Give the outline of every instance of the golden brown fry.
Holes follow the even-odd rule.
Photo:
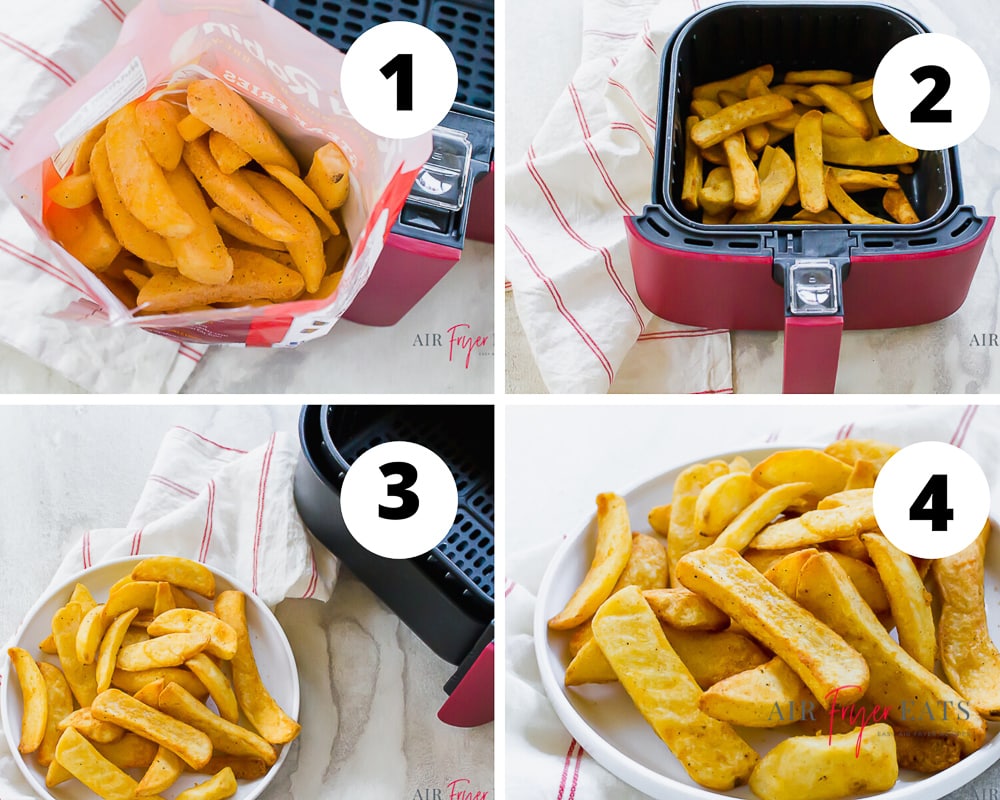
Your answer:
[[[97,656],[95,677],[96,683],[96,691],[100,693],[110,687],[118,655],[130,625],[138,613],[138,608],[132,608],[115,618],[106,631],[101,641]]]
[[[187,236],[167,239],[167,243],[176,261],[178,272],[184,277],[206,284],[215,285],[227,283],[233,276],[233,261],[215,224],[198,183],[186,165],[181,164],[166,175],[167,182],[173,192],[196,223],[194,230]]]
[[[942,601],[941,614],[937,624],[942,666],[951,685],[968,700],[970,706],[988,719],[1000,719],[1000,655],[989,634],[984,599],[984,556],[990,525],[989,521],[976,541],[957,554],[933,561],[931,569]]]
[[[986,723],[975,710],[968,705],[960,695],[913,659],[891,638],[832,555],[821,552],[806,563],[799,580],[797,598],[802,605],[843,637],[862,654],[872,673],[867,692],[870,700],[886,709],[890,719],[909,729],[958,735],[964,754],[977,750],[985,739]],[[959,709],[959,702],[968,714],[950,713],[946,719],[942,710],[949,706]],[[845,699],[843,689],[836,700],[840,706],[857,698]],[[924,713],[926,703],[931,710],[930,714]]]
[[[176,104],[163,100],[150,100],[138,104],[135,108],[136,121],[142,140],[157,163],[165,170],[175,170],[181,159],[184,141],[177,128],[178,124],[185,116],[184,110]]]
[[[156,795],[172,786],[184,771],[184,762],[179,756],[161,745],[158,749],[156,756],[148,768],[135,791],[135,797],[148,797]]]
[[[54,639],[51,633],[43,639],[38,645],[39,650],[44,653],[50,655],[57,655],[57,651]]]
[[[741,512],[726,528],[710,546],[714,548],[731,548],[738,551],[743,550],[764,527],[793,503],[813,490],[813,484],[805,482],[783,484],[772,488],[765,492]]]
[[[855,464],[850,476],[845,486],[845,490],[862,489],[873,489],[877,475],[877,469],[873,463],[860,458]]]
[[[173,590],[170,583],[165,581],[159,581],[157,585],[154,601],[153,615],[154,619],[169,610],[176,608],[176,603],[174,599]]]
[[[147,685],[161,679],[167,683],[172,682],[178,683],[186,690],[200,699],[208,697],[208,691],[195,675],[185,668],[160,668],[137,672],[131,672],[115,669],[111,685],[133,695]]]
[[[231,683],[223,672],[207,654],[201,653],[188,660],[185,666],[193,672],[208,690],[211,697],[215,702],[221,717],[229,722],[237,723],[239,719],[239,707]]]
[[[779,95],[769,94],[763,96],[747,99],[722,109],[719,113],[698,122],[692,129],[691,139],[698,147],[706,148],[718,143],[752,125],[776,119],[792,111],[792,102]]]
[[[786,451],[780,451],[767,457],[754,468],[753,474],[754,480],[766,487],[772,487],[791,482],[807,481],[815,486],[809,496],[817,501],[821,498],[842,490],[850,473],[850,468],[845,466],[841,461],[818,450],[805,449]]]
[[[61,734],[58,724],[73,711],[73,699],[70,687],[61,671],[53,665],[46,662],[36,662],[45,681],[47,700],[47,709],[45,733],[40,745],[36,752],[36,758],[40,766],[46,767],[53,761],[56,745]]]
[[[816,706],[813,694],[793,670],[778,657],[774,657],[765,663],[725,678],[710,686],[701,697],[700,708],[708,715],[735,725],[751,727],[772,728],[791,724],[809,716]]]
[[[684,588],[669,588],[643,591],[643,596],[656,616],[665,624],[677,629],[708,631],[720,631],[729,625],[729,617],[702,597]]]
[[[146,769],[151,763],[157,752],[157,745],[150,741],[131,732],[126,732],[121,739],[109,744],[94,743],[95,749],[105,758],[117,767],[123,770],[134,769]],[[46,783],[47,787],[53,787],[74,777],[54,759],[49,765],[49,769],[46,776]]]
[[[208,138],[210,151],[223,173],[230,174],[246,165],[252,160],[251,156],[231,139],[218,131],[212,129]]]
[[[235,794],[238,788],[233,770],[229,767],[225,767],[212,778],[179,794],[176,800],[222,800]]]
[[[92,177],[88,172],[83,174],[67,176],[47,192],[47,196],[55,203],[65,208],[73,209],[82,207],[94,201],[97,197]]]
[[[943,736],[912,735],[910,731],[898,730],[895,734],[896,754],[897,762],[900,768],[909,769],[924,773],[936,773],[942,771],[955,764],[961,759],[961,749],[955,737]]]
[[[713,100],[703,99],[693,99],[690,104],[691,112],[696,115],[701,119],[705,118],[719,112],[722,106],[717,102]]]
[[[96,743],[109,743],[117,741],[123,736],[124,730],[116,724],[96,719],[93,715],[91,708],[81,708],[67,715],[57,726],[58,730],[63,731],[72,728],[78,731],[88,739]]]
[[[91,664],[95,662],[98,647],[110,620],[103,616],[103,604],[93,607],[83,618],[77,633],[76,646],[77,659],[83,664]]]
[[[858,440],[847,439],[834,442],[826,447],[824,452],[852,466],[861,458],[875,465],[876,473],[881,469],[891,456],[898,452],[899,448],[894,446],[870,440]]]
[[[71,729],[66,731],[59,740],[56,751],[56,761],[82,783],[105,800],[134,800],[137,782],[127,774],[101,755],[98,750],[76,731]]]
[[[728,166],[719,166],[710,171],[698,195],[698,203],[706,214],[719,214],[732,209],[734,198],[734,188],[732,174]]]
[[[776,746],[760,761],[750,778],[750,788],[761,800],[800,800],[807,797],[811,800],[830,800],[862,793],[887,791],[893,787],[898,777],[894,736],[890,725],[879,723],[845,733],[828,736],[798,736],[787,739]]]
[[[718,548],[689,553],[678,563],[678,577],[686,587],[700,594],[730,616],[763,645],[782,658],[806,684],[825,708],[831,703],[828,692],[843,686],[839,699],[842,704],[861,698],[868,683],[868,668],[863,657],[831,629],[814,618],[759,573],[734,550]]]
[[[208,612],[191,609],[172,609],[157,616],[147,629],[150,636],[161,636],[165,634],[177,634],[187,632],[201,632],[210,637],[206,652],[225,660],[231,659],[235,653],[237,644],[236,632],[227,624]]]
[[[884,193],[882,203],[883,207],[895,221],[901,224],[917,224],[920,220],[909,201],[905,193],[900,188],[891,188]]]
[[[803,210],[796,213],[793,217],[792,222],[831,224],[842,224],[843,220],[836,212],[829,208],[817,214]],[[790,221],[785,220],[786,224]]]
[[[299,233],[275,211],[250,185],[244,176],[245,170],[239,170],[231,175],[227,175],[221,171],[211,154],[207,142],[203,139],[197,139],[185,145],[183,160],[215,203],[239,219],[270,238],[285,242],[297,240]]]
[[[784,556],[769,566],[763,576],[789,597],[795,600],[799,572],[806,561],[818,551],[812,548],[807,548],[795,551]]]
[[[707,485],[697,497],[695,509],[695,516],[701,535],[713,538],[717,536],[746,508],[759,496],[760,490],[747,472],[731,472],[717,478]]]
[[[145,642],[137,643],[121,649],[117,663],[118,668],[125,671],[143,671],[152,669],[178,666],[205,649],[209,641],[209,635],[201,631],[195,631],[188,633],[173,633],[152,638]]]
[[[316,291],[327,267],[321,235],[317,224],[304,204],[290,191],[274,179],[268,176],[246,171],[245,177],[248,182],[273,209],[297,231],[298,239],[287,243],[288,251],[296,267],[304,279],[306,291]]]
[[[760,198],[755,206],[751,209],[740,211],[730,220],[732,224],[757,224],[769,222],[781,206],[795,184],[796,170],[791,158],[784,150],[778,150],[769,146],[765,150],[765,154],[773,154],[766,176],[761,173],[760,190]]]
[[[708,546],[708,540],[700,536],[699,526],[696,518],[697,499],[702,490],[715,479],[728,473],[729,469],[724,461],[714,461],[707,464],[696,464],[686,468],[679,474],[674,483],[667,543],[668,565],[670,586],[677,587],[676,572],[676,563],[685,553]]]
[[[148,706],[116,689],[109,689],[96,698],[92,707],[95,717],[115,723],[173,751],[192,767],[198,768],[207,763],[212,754],[212,743],[207,735],[187,724]]]
[[[893,166],[916,162],[919,156],[919,151],[900,142],[890,135],[876,136],[867,140],[856,138],[846,138],[823,135],[823,157],[827,162],[849,166],[869,167],[878,166]]]
[[[211,741],[213,751],[232,755],[263,759],[270,766],[277,760],[277,752],[273,746],[254,732],[228,721],[213,713],[175,682],[167,685],[161,693],[159,699],[159,708],[175,718],[205,733]]]
[[[224,755],[213,755],[212,759],[199,772],[212,775],[227,767],[231,769],[238,780],[245,780],[249,781],[258,779],[266,774],[269,768],[262,760]]]
[[[720,91],[730,91],[740,94],[745,94],[746,88],[753,77],[759,77],[765,85],[769,85],[773,79],[774,70],[772,65],[763,65],[726,79],[694,87],[692,96],[696,99],[703,99],[716,100]]]
[[[329,142],[318,149],[314,154],[310,168],[304,181],[317,195],[325,208],[331,211],[344,205],[349,194],[350,186],[350,163],[341,149],[334,142]]]
[[[681,202],[683,207],[691,212],[699,209],[699,193],[702,188],[703,170],[701,153],[692,141],[691,134],[693,127],[700,121],[698,116],[689,116],[685,122],[685,134],[684,167],[682,182]]]
[[[131,572],[131,578],[136,581],[166,581],[177,587],[190,590],[208,599],[215,598],[215,578],[211,571],[201,563],[186,558],[171,556],[157,556],[145,559],[137,564]]]
[[[784,79],[785,84],[803,84],[807,85],[820,84],[850,84],[853,79],[852,73],[840,70],[821,69],[819,70],[812,70],[790,71],[785,74]]]
[[[134,698],[153,708],[158,708],[159,695],[165,687],[166,683],[165,679],[161,678],[147,684],[133,694]]]
[[[191,142],[209,133],[213,128],[190,114],[188,115],[178,123],[178,131],[185,142]]]
[[[238,638],[237,652],[231,662],[234,689],[241,709],[259,733],[272,744],[282,744],[293,740],[299,733],[300,725],[289,717],[274,700],[262,683],[253,654],[246,623],[245,605],[246,599],[242,592],[229,591],[221,593],[214,604],[217,615],[236,630]]]
[[[115,261],[121,250],[121,246],[96,202],[79,208],[70,209],[54,204],[50,205],[45,215],[45,222],[54,240],[60,244],[67,252],[94,273],[102,273]]]
[[[74,175],[81,175],[86,173],[90,168],[91,153],[94,147],[104,134],[106,129],[106,120],[102,122],[90,129],[81,139],[75,157],[72,171]]]
[[[556,630],[567,630],[575,627],[589,618],[608,597],[628,561],[632,546],[631,531],[625,501],[617,495],[606,493],[597,496],[597,519],[598,535],[594,558],[587,574],[582,582],[561,612],[548,621],[549,627]],[[224,615],[219,611],[219,616],[225,620]]]
[[[85,665],[80,662],[76,653],[76,643],[77,633],[83,617],[79,603],[71,602],[57,612],[53,619],[52,628],[61,665],[65,676],[77,701],[82,708],[90,705],[97,693],[96,686],[96,668],[93,664]]]
[[[128,105],[113,114],[108,121],[105,139],[110,168],[119,194],[126,207],[146,227],[166,237],[179,237],[190,235],[196,224],[182,207],[167,182],[163,170],[150,154],[140,136],[134,105]]]
[[[701,690],[667,640],[659,624],[636,587],[627,587],[605,602],[595,615],[593,625],[596,640],[629,696],[659,736],[677,757],[693,780],[706,787],[723,791],[745,781],[758,759],[757,755],[728,724],[712,719],[698,709]]]
[[[822,124],[823,114],[817,110],[812,110],[802,116],[795,128],[795,156],[797,175],[797,185],[801,203],[804,210],[818,214],[827,208],[827,199],[823,183],[824,178]]]
[[[342,232],[340,227],[318,197],[313,189],[296,174],[282,167],[274,165],[265,166],[267,172],[288,190],[314,215],[323,223],[324,229],[334,236],[339,236]]]
[[[841,187],[832,171],[828,169],[825,179],[826,192],[830,203],[845,219],[856,224],[890,224],[889,221],[870,214],[858,205],[855,201],[851,199]]]
[[[881,614],[890,610],[890,604],[886,588],[877,570],[872,566],[864,561],[841,552],[830,551],[832,555],[844,570],[865,601],[876,614]]]
[[[843,86],[844,91],[857,99],[862,101],[872,97],[873,91],[873,86],[874,78],[869,79]],[[836,83],[836,81],[822,81],[826,83]]]
[[[710,632],[676,629],[663,625],[663,632],[673,649],[702,689],[706,689],[721,680],[765,663],[769,656],[751,639],[740,633],[729,630]]]
[[[743,210],[754,208],[761,198],[761,190],[759,176],[747,153],[743,132],[738,132],[723,140],[723,146],[726,153],[734,187],[734,197],[733,204],[736,209]]]
[[[812,85],[810,91],[822,101],[824,105],[843,119],[864,139],[870,139],[874,132],[867,116],[860,102],[841,88],[827,84]]]
[[[857,129],[845,120],[838,114],[831,111],[822,114],[822,133],[832,136],[841,137],[859,137],[860,135]]]
[[[299,168],[294,157],[267,121],[251,107],[247,101],[221,81],[213,79],[192,81],[187,90],[187,104],[191,114],[226,136],[263,166],[274,164],[282,166],[298,174]]]
[[[268,249],[279,250],[287,249],[285,243],[269,238],[218,206],[211,208],[212,219],[220,229],[241,242]]]
[[[48,716],[48,693],[45,679],[36,662],[26,650],[16,647],[10,647],[7,651],[16,672],[21,692],[23,706],[21,724],[21,734],[18,751],[23,754],[32,753],[39,749],[46,735]]]

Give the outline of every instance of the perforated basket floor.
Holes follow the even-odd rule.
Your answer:
[[[276,9],[340,50],[345,51],[362,33],[375,25],[390,21],[409,21],[424,25],[434,31],[449,45],[456,60],[459,76],[457,102],[486,110],[493,111],[494,75],[494,17],[492,0],[266,0]]]
[[[451,531],[438,547],[419,560],[420,565],[441,588],[463,601],[491,610],[494,593],[494,501],[492,449],[484,453],[483,441],[473,436],[461,439],[456,437],[454,421],[448,417],[459,407],[410,407],[400,411],[390,412],[375,421],[365,420],[364,426],[337,440],[337,449],[347,463],[351,464],[364,452],[382,443],[401,440],[416,442],[438,454],[454,475],[458,492],[458,510]],[[348,427],[350,420],[341,417],[337,426],[341,432]],[[492,438],[492,419],[488,432]]]

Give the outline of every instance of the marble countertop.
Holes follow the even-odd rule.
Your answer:
[[[342,570],[331,601],[288,600],[275,609],[296,656],[302,689],[301,734],[263,800],[369,797],[404,800],[420,797],[448,796],[447,783],[468,778],[470,787],[494,794],[494,724],[472,729],[451,728],[438,721],[435,714],[446,696],[441,688],[455,669],[436,656],[347,570]],[[164,433],[174,425],[183,425],[238,448],[253,448],[275,430],[296,431],[298,408],[250,406],[209,407],[63,406],[31,407],[0,407],[0,441],[4,441],[4,458],[0,460],[0,485],[4,486],[4,519],[0,531],[0,638],[7,639],[48,584],[68,545],[89,528],[124,525],[138,496]],[[0,772],[17,771],[11,759],[0,757]]]
[[[579,406],[569,407],[517,406],[507,409],[505,532],[507,578],[536,595],[551,554],[561,539],[576,532],[591,517],[595,495],[609,491],[624,493],[675,466],[703,458],[708,454],[730,452],[748,447],[760,447],[766,441],[805,443],[827,441],[821,434],[851,423],[858,425],[902,412],[905,406],[770,406],[736,407],[729,405],[709,408],[703,404],[671,407],[629,406],[627,410],[616,406]],[[956,800],[982,800],[994,797],[1000,788],[1000,762],[947,796]],[[595,781],[608,791],[594,796],[632,798],[646,797],[615,782]],[[593,436],[580,436],[581,431],[600,431],[600,442],[611,443],[595,458]],[[527,785],[523,769],[518,771],[517,780],[522,787]],[[519,767],[507,764],[508,776]],[[558,476],[558,491],[554,491],[554,476]],[[593,763],[587,769],[602,769]]]
[[[1000,242],[995,234],[989,239],[965,305],[942,323],[882,331],[850,331],[843,335],[837,392],[886,393],[1000,393],[1000,348],[973,344],[973,337],[997,332],[1000,291]],[[572,0],[553,0],[542,4],[529,0],[508,1],[507,71],[506,163],[515,164],[524,156],[532,137],[579,63],[585,4]],[[949,3],[942,0],[888,0],[888,4],[912,13],[935,32],[956,36],[971,46],[981,56],[993,80],[993,103],[978,132],[959,147],[966,202],[983,215],[996,214],[1000,204],[1000,105],[997,101],[1000,54],[994,46],[998,25],[994,7],[986,0]],[[732,335],[733,377],[737,393],[776,393],[781,387],[783,335],[776,332],[739,332]],[[507,292],[507,389],[513,392],[546,392],[517,315],[512,294]],[[532,36],[515,35],[526,18],[531,20]],[[537,48],[537,41],[546,41],[545,48]]]

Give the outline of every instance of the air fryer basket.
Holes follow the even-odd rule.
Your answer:
[[[295,494],[298,507],[309,529],[441,657],[457,665],[466,658],[493,619],[494,570],[493,497],[493,409],[487,406],[306,406],[299,423],[304,455],[296,471]],[[424,445],[442,457],[455,477],[460,502],[452,528],[437,547],[422,556],[404,560],[382,558],[361,547],[348,532],[340,514],[339,494],[347,469],[362,453],[382,443],[401,439]]]
[[[876,3],[734,3],[723,4],[701,12],[679,28],[664,52],[659,119],[657,130],[658,145],[653,188],[654,201],[662,205],[671,215],[704,231],[719,230],[714,226],[703,226],[692,213],[682,209],[680,200],[683,169],[684,127],[694,87],[770,63],[775,67],[775,83],[788,70],[832,68],[850,71],[859,79],[872,77],[882,57],[899,41],[928,30],[924,25],[904,12]],[[914,232],[942,221],[962,203],[962,192],[956,147],[947,151],[923,151],[912,175],[900,174],[900,183],[922,222],[903,228]],[[869,212],[885,218],[880,202],[882,193],[876,190],[852,195]],[[760,225],[735,226],[737,230],[773,229],[778,221]],[[790,150],[790,135],[778,145]],[[898,235],[901,225],[892,225]]]

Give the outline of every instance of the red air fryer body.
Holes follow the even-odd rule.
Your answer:
[[[704,225],[679,204],[684,128],[693,86],[722,78],[774,60],[776,74],[789,69],[828,67],[853,70],[859,76],[873,74],[881,58],[896,42],[927,29],[907,14],[875,3],[835,4],[749,4],[736,2],[714,6],[691,17],[675,34],[664,50],[652,202],[641,215],[624,219],[638,295],[655,315],[678,323],[715,328],[785,331],[785,392],[833,392],[842,329],[880,329],[930,323],[954,313],[964,302],[994,220],[963,204],[957,149],[922,153],[913,175],[901,175],[901,184],[923,221],[912,225],[787,225],[778,221],[762,225]],[[818,305],[804,300],[815,288],[818,279],[823,299]],[[808,274],[812,283],[800,284],[794,276]]]

